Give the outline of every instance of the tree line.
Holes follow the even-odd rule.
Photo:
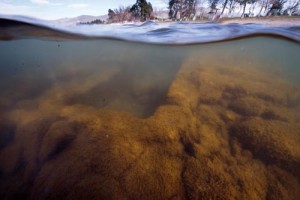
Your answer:
[[[108,11],[108,23],[112,23],[128,21],[143,21],[141,22],[148,20],[153,19],[153,8],[151,3],[146,0],[137,0],[136,3],[131,6],[126,6],[128,7],[123,6],[119,6],[119,8],[113,9],[114,10],[110,9]]]
[[[249,17],[253,17],[281,15],[300,15],[300,0],[164,0],[168,5],[168,17],[172,20],[191,20],[207,18],[215,15],[231,17],[232,16]],[[129,21],[142,21],[156,19],[162,11],[152,6],[152,4],[146,0],[137,0],[136,3],[130,6],[119,6],[119,8],[111,9],[108,10],[108,18],[107,23],[115,23]]]

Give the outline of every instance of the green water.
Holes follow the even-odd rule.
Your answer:
[[[224,42],[198,45],[157,45],[108,40],[55,40],[23,39],[0,42],[0,198],[7,199],[202,199],[294,199],[299,198],[300,136],[300,53],[300,43],[268,37],[255,37]]]
[[[182,63],[190,57],[203,58],[208,54],[213,58],[211,62],[222,65],[222,59],[237,64],[241,61],[244,65],[255,66],[260,64],[259,68],[267,68],[272,73],[280,73],[290,81],[299,81],[299,44],[282,40],[262,37],[229,42],[203,45],[177,46],[154,45],[102,40],[84,41],[57,41],[21,40],[6,42],[1,42],[1,85],[2,97],[13,103],[22,99],[29,99],[37,97],[55,85],[66,86],[72,82],[72,86],[79,88],[84,84],[95,81],[86,91],[67,100],[70,103],[90,104],[98,108],[107,106],[119,110],[130,111],[139,115],[151,115],[163,100]],[[153,96],[144,102],[142,96],[149,95]],[[211,65],[208,60],[204,65]],[[138,96],[142,97],[139,103]]]

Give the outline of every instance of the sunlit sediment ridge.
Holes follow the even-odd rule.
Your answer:
[[[124,40],[134,42],[139,42],[159,44],[178,45],[207,43],[225,41],[241,39],[247,37],[254,37],[263,36],[278,37],[298,42],[300,41],[300,26],[286,26],[274,27],[258,24],[249,24],[243,25],[234,23],[230,24],[207,23],[187,22],[180,22],[158,23],[149,21],[142,24],[132,24],[116,25],[112,24],[106,25],[85,25],[69,26],[55,25],[45,21],[18,16],[0,16],[0,27],[5,27],[5,29],[0,30],[0,34],[1,39],[17,39],[35,37],[39,37],[45,39],[102,39]]]

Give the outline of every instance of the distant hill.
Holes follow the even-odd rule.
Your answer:
[[[98,19],[99,20],[105,21],[108,19],[108,15],[95,16],[89,15],[82,15],[80,16],[79,16],[71,18],[63,18],[55,20],[53,20],[47,21],[51,24],[64,25],[64,26],[75,25],[80,23],[84,23],[91,22]],[[155,13],[155,15],[159,18],[167,19],[168,17],[168,11],[164,10],[162,10]]]
[[[82,23],[90,22],[95,20],[97,19],[101,20],[105,20],[109,17],[107,15],[97,16],[86,15],[82,15],[77,17],[71,18],[63,18],[55,20],[51,20],[50,23],[53,23],[63,25],[75,25],[81,22]]]

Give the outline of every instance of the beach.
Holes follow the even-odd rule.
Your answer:
[[[286,17],[275,16],[271,17],[264,17],[258,18],[260,17],[238,18],[221,18],[218,23],[225,24],[233,23],[246,24],[252,23],[257,24],[261,24],[271,26],[300,26],[300,17]]]

